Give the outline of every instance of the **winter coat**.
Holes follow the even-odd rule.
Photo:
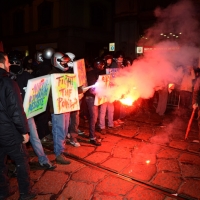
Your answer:
[[[104,75],[106,74],[105,70],[99,70],[95,68],[92,70],[87,72],[86,74],[88,85],[89,86],[93,85],[97,82],[99,75]],[[95,97],[95,88],[91,88],[85,92],[84,96],[90,96]]]
[[[27,87],[28,80],[34,78],[33,75],[32,75],[26,71],[21,72],[23,73],[17,75],[16,77],[16,81],[19,87],[22,98],[23,101],[25,96],[25,92],[24,88]]]
[[[0,68],[0,92],[1,90],[0,100],[0,147],[9,146],[22,143],[23,141],[23,137],[22,135],[27,133],[29,130],[27,119],[23,108],[22,101],[19,88],[16,82],[8,77],[8,74],[4,69]]]

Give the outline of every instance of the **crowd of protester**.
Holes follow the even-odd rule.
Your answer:
[[[80,118],[88,121],[89,125],[88,135],[90,143],[95,146],[101,146],[101,138],[95,133],[105,134],[111,130],[114,130],[122,125],[127,115],[127,108],[118,99],[113,102],[106,102],[98,106],[94,105],[96,92],[94,87],[91,88],[84,92],[82,86],[78,88],[79,96],[80,110],[59,114],[55,114],[53,109],[52,96],[50,92],[46,111],[34,117],[28,119],[24,119],[23,123],[27,123],[27,128],[21,132],[17,131],[22,135],[30,134],[30,142],[38,158],[39,164],[46,169],[54,170],[57,166],[50,162],[44,151],[42,144],[45,142],[52,142],[57,163],[62,164],[70,164],[65,155],[65,148],[66,138],[75,147],[81,146],[78,140],[78,136],[85,133],[79,129],[79,122]],[[9,59],[10,64],[7,63],[9,70],[0,67],[7,72],[10,80],[17,84],[23,101],[26,91],[28,80],[50,74],[61,73],[74,73],[73,68],[73,61],[77,60],[73,53],[55,52],[53,48],[48,48],[41,52],[36,52],[34,57],[28,56],[24,57],[19,51],[12,51],[7,54],[0,53],[0,64],[5,63],[5,59]],[[90,60],[85,58],[85,63],[86,75],[88,86],[94,85],[97,82],[99,75],[105,75],[107,69],[132,67],[133,60],[129,57],[125,57],[124,52],[118,51],[113,54],[109,52]],[[200,87],[200,83],[198,77],[198,70],[194,70],[193,66],[184,67],[184,75],[180,84],[179,90],[180,94],[179,107],[180,115],[185,115],[191,112],[192,108],[196,109],[200,103],[198,94]],[[168,96],[170,89],[169,85],[164,85],[154,90],[158,101],[156,111],[159,116],[163,116],[166,111]],[[20,188],[20,199],[28,199],[36,194],[30,190],[29,181],[28,168],[26,165],[26,175],[28,184],[25,188]],[[7,196],[7,181],[4,173],[0,179],[0,184],[3,185],[3,193],[1,185],[0,196]],[[147,110],[153,105],[152,98],[147,100],[142,99],[138,100],[142,104],[141,109],[144,108]],[[5,155],[0,154],[2,161],[0,171],[5,171],[5,160],[2,160]],[[11,154],[9,154],[16,164],[20,162]],[[5,151],[8,146],[1,145],[0,149]],[[23,166],[27,164],[27,159],[23,156],[24,161]],[[22,139],[13,143],[24,143]],[[20,169],[17,168],[17,173],[20,177]],[[19,177],[18,184],[22,184]],[[28,142],[27,137],[23,140]],[[16,126],[18,125],[11,119]],[[1,134],[0,135],[0,145],[1,143]],[[23,110],[19,111],[23,113]],[[51,130],[49,126],[52,126]],[[20,150],[16,148],[16,151]],[[200,133],[199,138],[200,141]]]

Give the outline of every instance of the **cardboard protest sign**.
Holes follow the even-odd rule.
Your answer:
[[[115,78],[116,74],[119,70],[119,68],[107,68],[106,70],[106,74],[110,74],[111,78],[110,76],[111,80],[113,78]]]
[[[36,78],[35,78],[28,80],[27,89],[26,87],[26,92],[23,104],[24,110],[28,119],[37,115],[45,111],[46,109],[51,84],[50,75],[45,75],[47,76],[43,76]]]
[[[97,94],[95,96],[95,100],[94,105],[98,106],[106,102],[107,102],[107,97],[104,95],[103,94],[107,87],[108,88],[110,85],[110,75],[99,75],[97,82],[95,85],[97,86],[95,87],[99,87],[95,90],[97,90]]]
[[[84,59],[81,59],[73,62],[74,74],[78,75],[77,76],[77,83],[78,87],[82,86],[86,87],[87,85],[87,83],[86,72]]]
[[[79,102],[77,84],[77,78],[75,74],[66,74],[62,73],[60,74],[51,74],[52,92],[53,106],[54,110],[54,114],[59,114],[67,112],[75,111],[80,109]]]

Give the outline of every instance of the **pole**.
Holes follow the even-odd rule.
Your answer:
[[[187,139],[191,126],[194,116],[196,108],[193,108],[193,110],[190,118],[188,124],[185,136],[185,139]]]

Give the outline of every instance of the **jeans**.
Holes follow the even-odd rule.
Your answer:
[[[0,196],[7,196],[9,193],[9,187],[7,173],[7,168],[6,161],[7,155],[9,155],[11,159],[15,162],[16,166],[17,174],[17,179],[19,188],[19,192],[24,194],[28,194],[30,190],[31,187],[30,182],[30,178],[29,174],[30,170],[28,162],[28,153],[25,144],[16,144],[16,145],[4,147],[0,147]]]
[[[30,118],[29,120],[28,118],[28,123],[30,131],[30,143],[31,143],[33,148],[35,152],[38,157],[39,163],[42,164],[49,163],[49,161],[45,153],[44,152],[43,147],[39,138],[34,118]]]
[[[73,111],[71,112],[70,113],[70,120],[69,129],[70,137],[70,141],[72,141],[76,142],[78,140],[76,139],[78,135],[79,118],[79,111]]]
[[[38,114],[40,115],[35,116],[35,122],[37,126],[37,130],[39,138],[41,139],[50,134],[49,125],[48,127],[49,116],[49,112],[48,108],[49,109],[47,105],[46,111],[43,111],[45,112]]]
[[[57,114],[52,114],[52,130],[54,145],[54,152],[57,158],[60,154],[64,152],[65,146],[65,141],[68,131],[69,126],[70,112],[65,112],[67,113]]]
[[[90,140],[94,140],[96,139],[95,130],[95,126],[97,121],[98,115],[98,106],[95,106],[94,103],[95,98],[91,96],[86,96],[85,100],[88,108],[89,114],[89,136]]]
[[[101,129],[105,129],[105,122],[106,112],[107,110],[108,123],[108,127],[113,127],[113,119],[114,111],[114,107],[113,103],[105,102],[107,103],[103,103],[100,107],[99,114],[99,126]]]

